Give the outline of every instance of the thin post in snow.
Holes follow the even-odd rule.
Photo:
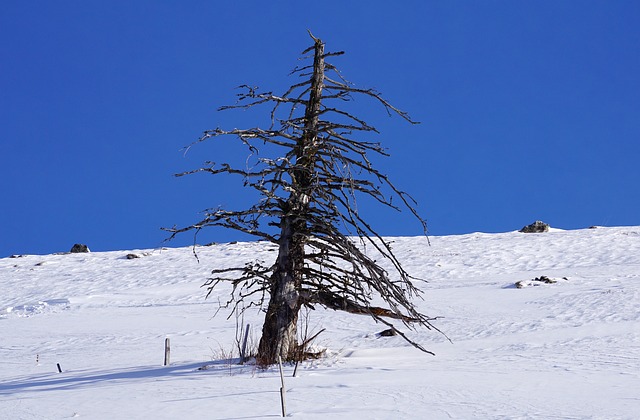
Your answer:
[[[282,417],[286,417],[286,412],[285,393],[285,389],[283,372],[282,365],[281,357],[279,356],[278,355],[279,368],[281,380],[280,397],[281,397]]]
[[[300,360],[298,359],[295,364],[294,370],[292,376],[292,377],[296,377],[296,375],[298,367]]]
[[[170,363],[170,339],[168,337],[165,339],[164,362],[164,366],[168,366]]]
[[[241,350],[240,360],[240,364],[244,364],[244,363],[246,359],[246,349],[248,337],[250,326],[250,324],[247,324],[246,327]]]
[[[62,371],[61,367],[59,363],[57,363],[57,368],[59,373],[62,373]]]

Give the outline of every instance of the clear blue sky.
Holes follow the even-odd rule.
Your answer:
[[[211,145],[194,148],[185,157],[181,150],[206,129],[254,126],[251,113],[215,112],[218,106],[234,103],[235,86],[246,83],[278,91],[297,80],[287,76],[310,41],[307,28],[326,42],[328,50],[345,50],[347,55],[332,60],[355,85],[379,89],[387,99],[423,123],[414,127],[363,100],[360,115],[383,132],[376,139],[388,147],[392,157],[379,163],[399,187],[414,195],[433,235],[512,231],[539,218],[558,228],[573,229],[597,225],[640,225],[640,3],[636,1],[267,1],[59,1],[5,0],[0,9],[0,173],[3,185],[0,212],[0,255],[67,251],[75,242],[86,243],[93,251],[158,247],[166,236],[159,227],[195,223],[202,209],[222,205],[233,207],[248,202],[241,187],[206,175],[176,178],[171,174],[197,167],[206,160],[223,160],[233,150]],[[385,235],[419,235],[421,227],[404,212],[395,216],[368,207],[360,210]],[[237,233],[212,230],[198,242],[235,240]],[[193,242],[187,234],[169,245],[178,246]]]

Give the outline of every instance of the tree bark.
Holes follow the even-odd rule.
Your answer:
[[[310,196],[313,194],[313,175],[315,162],[317,158],[318,122],[324,77],[324,44],[318,39],[314,38],[314,62],[309,97],[306,105],[304,130],[296,145],[296,161],[291,171],[292,190],[283,210],[284,215],[280,221],[281,234],[279,240],[279,251],[274,272],[271,278],[270,297],[258,350],[258,362],[263,365],[274,364],[280,356],[283,360],[293,360],[298,350],[297,335],[298,314],[302,304],[300,293],[305,258],[304,249],[306,241],[309,235],[307,225]]]
[[[266,314],[258,350],[258,364],[267,365],[275,363],[279,356],[284,360],[291,360],[297,349],[297,323],[299,310],[301,305],[299,291],[301,280],[298,275],[300,266],[304,262],[303,247],[296,243],[293,225],[291,217],[286,217],[282,222],[282,233],[275,270],[271,279],[270,299]]]

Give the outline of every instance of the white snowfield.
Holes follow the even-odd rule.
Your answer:
[[[640,419],[640,227],[601,227],[593,229],[527,234],[517,232],[436,237],[406,237],[392,238],[394,250],[410,273],[429,282],[415,281],[424,293],[417,306],[427,315],[444,317],[435,322],[451,340],[434,331],[400,329],[437,355],[432,357],[410,346],[400,337],[377,337],[377,333],[386,328],[367,317],[317,309],[309,313],[308,325],[311,332],[326,328],[315,343],[328,351],[323,359],[302,363],[293,378],[293,366],[284,366],[287,416],[303,419]],[[239,266],[254,259],[273,260],[277,252],[272,244],[257,242],[198,247],[199,264],[188,248],[0,258],[0,419],[252,419],[281,417],[278,369],[261,370],[250,364],[238,365],[225,359],[235,347],[236,320],[224,310],[214,317],[219,301],[224,302],[230,289],[226,284],[205,300],[201,285],[212,268]],[[250,323],[254,342],[259,336],[263,314],[249,309],[243,323]],[[170,366],[163,366],[164,343],[168,336],[171,344]],[[544,275],[554,283],[532,281]],[[125,259],[130,252],[141,258]]]

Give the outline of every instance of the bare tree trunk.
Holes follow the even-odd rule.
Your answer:
[[[300,291],[305,258],[304,249],[308,234],[306,223],[310,197],[313,187],[312,178],[313,168],[317,154],[318,122],[324,76],[324,44],[319,40],[314,38],[315,42],[314,64],[310,92],[305,111],[305,129],[296,146],[296,164],[291,174],[293,187],[284,212],[285,216],[280,220],[281,232],[278,257],[275,270],[271,278],[270,298],[258,351],[258,363],[263,364],[274,364],[279,356],[284,360],[292,360],[297,352],[297,327],[298,315],[302,302]]]
[[[276,362],[279,355],[283,360],[288,360],[294,355],[297,348],[297,325],[298,315],[301,304],[299,293],[300,284],[299,265],[302,264],[304,255],[301,255],[301,247],[295,243],[292,222],[289,217],[283,221],[281,242],[275,270],[272,276],[269,303],[266,314],[258,350],[258,362],[265,365],[272,364]]]

